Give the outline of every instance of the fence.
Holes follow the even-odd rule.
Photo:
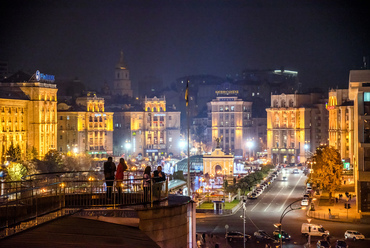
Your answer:
[[[78,210],[85,208],[111,208],[115,209],[123,206],[145,204],[152,206],[154,201],[160,201],[168,198],[168,181],[156,183],[152,182],[148,194],[144,196],[143,183],[143,178],[136,178],[132,174],[122,181],[106,181],[102,179],[101,173],[84,173],[68,173],[68,175],[79,175],[77,176],[54,176],[48,175],[48,177],[42,178],[35,177],[31,180],[27,180],[18,182],[1,182],[2,193],[0,197],[0,237],[6,236],[33,225],[38,225],[40,221],[44,221],[56,216],[64,215],[66,208]],[[113,186],[107,188],[107,182],[111,182]]]

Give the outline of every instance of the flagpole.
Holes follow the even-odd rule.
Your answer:
[[[188,171],[187,180],[188,196],[191,197],[191,192],[190,173],[190,123],[189,118],[190,120],[189,99],[189,80],[187,80],[187,86],[185,95],[187,111],[187,130],[188,138],[187,136],[188,142],[188,150],[187,169]]]

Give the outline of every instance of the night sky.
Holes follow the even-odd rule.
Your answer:
[[[92,1],[19,1],[9,0],[0,2],[0,61],[8,61],[10,71],[22,70],[31,73],[38,69],[42,72],[55,75],[57,79],[79,78],[91,89],[100,88],[104,82],[112,83],[114,75],[114,67],[118,60],[120,51],[124,51],[126,61],[130,70],[133,84],[147,77],[155,77],[163,80],[164,84],[170,84],[178,77],[197,74],[210,74],[222,77],[239,74],[245,69],[280,69],[281,65],[286,69],[297,70],[303,86],[336,87],[347,88],[349,69],[361,69],[363,55],[370,55],[370,9],[365,3],[361,4],[351,0],[345,1],[308,1],[302,0],[282,1],[278,0],[268,1],[230,0],[226,1],[210,0],[134,1]]]

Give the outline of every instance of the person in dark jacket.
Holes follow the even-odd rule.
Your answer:
[[[144,202],[146,203],[150,201],[150,196],[149,198],[151,183],[151,167],[149,166],[147,166],[144,171],[143,177],[143,181],[144,197]]]
[[[162,166],[158,166],[156,171],[154,171],[154,178],[155,182],[161,182],[166,180],[166,176],[164,172],[162,170]]]
[[[112,157],[108,157],[108,161],[104,163],[104,174],[107,188],[106,195],[107,199],[110,200],[112,196],[112,190],[115,177],[116,166],[112,160]]]

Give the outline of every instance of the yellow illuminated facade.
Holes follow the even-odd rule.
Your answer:
[[[300,163],[306,161],[320,144],[326,144],[328,137],[327,133],[328,127],[328,114],[325,108],[325,99],[321,98],[320,94],[310,93],[312,94],[291,94],[271,95],[271,108],[266,109],[267,113],[267,146],[268,156],[274,164],[281,163]]]
[[[232,153],[238,156],[242,156],[248,152],[246,145],[247,141],[250,140],[255,139],[255,135],[252,131],[252,102],[247,102],[237,98],[237,96],[220,96],[208,103],[207,102],[208,110],[208,118],[211,124],[211,136],[208,140],[213,140],[218,137],[223,137],[219,146],[227,153]]]
[[[15,146],[19,145],[21,149],[22,155],[25,155],[27,149],[36,149],[40,160],[48,151],[56,148],[57,104],[57,91],[56,84],[36,78],[35,75],[28,77],[28,80],[14,80],[21,73],[24,78],[24,73],[18,72],[0,84],[0,89],[1,93],[0,104],[1,123],[0,136],[1,143],[0,152],[2,163],[6,160],[6,153],[11,143]]]
[[[348,89],[334,89],[329,92],[329,97],[327,107],[329,114],[329,145],[333,147],[339,151],[342,159],[346,161],[351,163],[353,159],[353,134],[354,130],[353,127],[354,123],[353,120],[354,116],[353,109],[353,101],[349,101],[348,94]]]
[[[130,156],[136,156],[140,155],[150,157],[166,157],[170,155],[179,156],[180,154],[179,144],[180,140],[180,116],[181,112],[177,111],[168,111],[166,107],[166,98],[149,98],[145,97],[143,105],[144,111],[129,111],[115,112],[114,118],[115,134],[115,155],[120,156],[127,154]]]
[[[354,153],[352,162],[353,166],[353,174],[355,185],[356,205],[356,209],[359,217],[370,219],[370,70],[351,70],[349,77],[349,99],[354,101],[353,108],[354,106],[354,129],[353,131],[354,135],[353,148]]]
[[[226,155],[220,148],[216,148],[210,155],[203,155],[203,175],[207,174],[216,176],[218,175],[222,175],[233,176],[233,172],[234,156],[230,154]]]
[[[76,104],[72,106],[62,103],[58,104],[58,151],[65,153],[77,154],[80,153],[87,153],[97,160],[106,160],[106,157],[113,154],[113,112],[105,112],[104,107],[104,99],[98,97],[93,93],[89,93],[84,97],[80,97],[76,99]]]

